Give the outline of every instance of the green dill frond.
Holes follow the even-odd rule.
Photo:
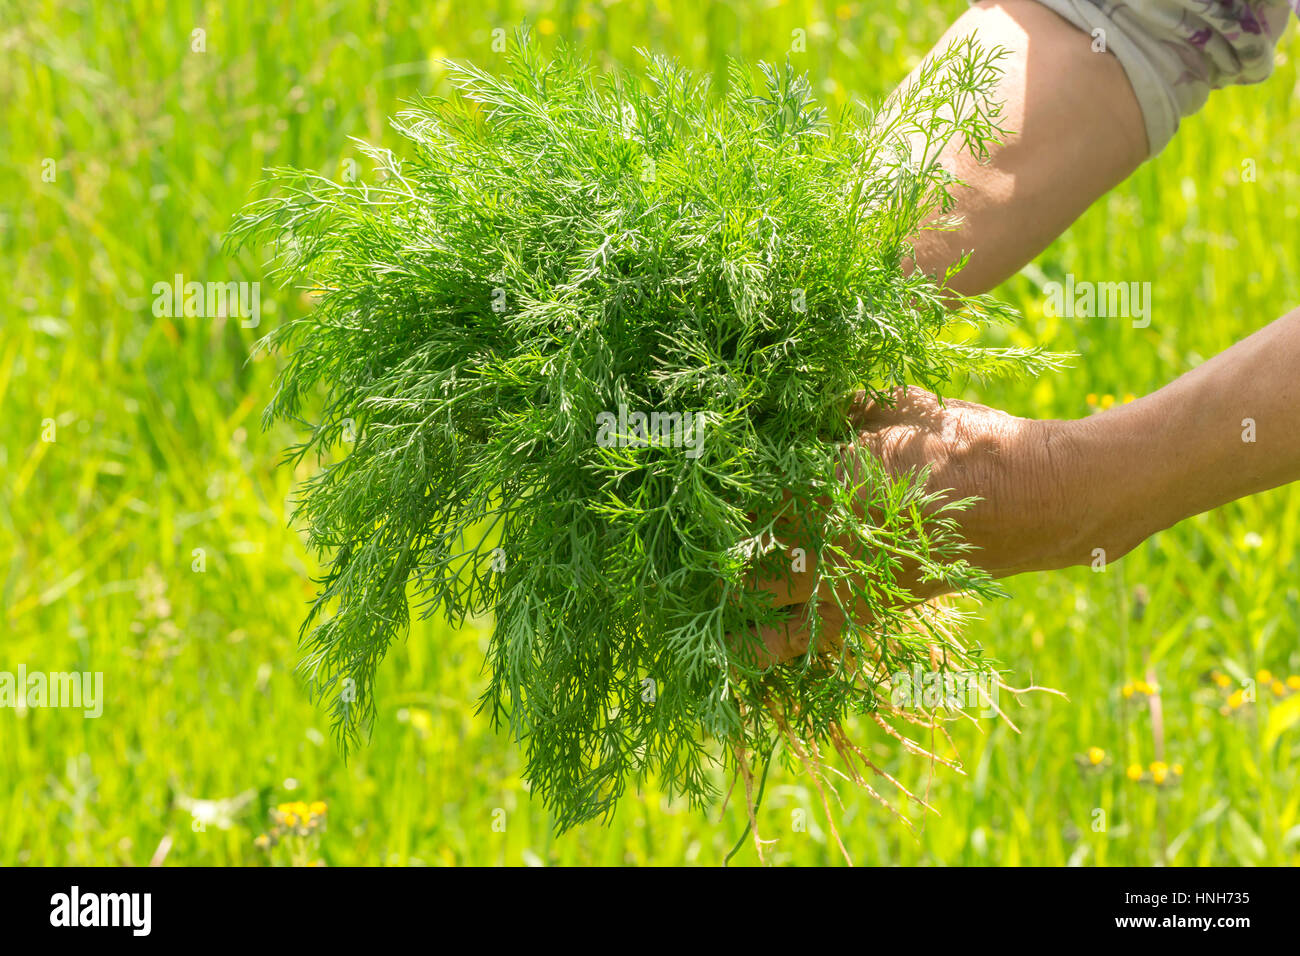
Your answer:
[[[831,124],[804,76],[785,66],[731,64],[723,96],[666,58],[647,55],[643,72],[595,76],[572,50],[547,61],[523,43],[500,76],[460,63],[448,67],[456,95],[410,103],[392,122],[407,143],[400,156],[362,144],[376,169],[366,182],[338,183],[308,171],[273,170],[269,195],[249,205],[232,229],[231,244],[270,245],[279,277],[317,291],[312,314],[277,328],[266,342],[285,362],[267,415],[307,429],[293,456],[321,461],[295,513],[326,565],[304,633],[304,669],[347,746],[371,724],[375,671],[414,613],[452,621],[493,616],[483,711],[523,745],[529,779],[561,828],[608,814],[642,772],[698,805],[715,798],[710,770],[724,753],[769,754],[779,733],[835,743],[841,718],[877,709],[881,676],[927,660],[936,644],[969,661],[941,630],[919,627],[896,580],[903,561],[973,594],[997,594],[993,581],[968,563],[951,512],[922,490],[923,475],[893,480],[871,461],[856,488],[836,476],[837,446],[853,440],[845,400],[861,389],[882,400],[904,383],[944,392],[973,375],[1040,372],[1055,360],[1036,351],[984,349],[943,339],[949,324],[1005,321],[1006,309],[983,296],[958,302],[931,277],[903,271],[918,229],[951,206],[952,178],[936,161],[943,144],[957,140],[979,155],[999,133],[991,92],[998,54],[962,40],[874,114],[860,107]],[[745,583],[753,572],[788,573],[788,520],[802,515],[823,585],[854,619],[837,653],[817,644],[803,662],[767,669],[752,662],[754,625],[777,623],[781,613]],[[646,436],[637,416],[656,414],[662,428]]]

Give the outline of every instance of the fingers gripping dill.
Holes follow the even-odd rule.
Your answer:
[[[837,732],[841,718],[877,709],[881,676],[926,659],[943,634],[917,628],[896,578],[905,559],[958,588],[991,595],[993,582],[965,561],[950,509],[934,515],[920,476],[891,480],[869,459],[846,481],[839,449],[854,438],[845,407],[856,390],[883,399],[904,382],[940,391],[964,375],[1039,371],[1051,358],[1031,351],[982,349],[938,338],[953,321],[983,325],[1009,316],[989,298],[965,298],[954,311],[932,278],[902,269],[921,224],[949,207],[952,181],[935,157],[954,138],[979,155],[1000,131],[986,97],[997,77],[996,55],[963,40],[930,64],[878,114],[853,109],[831,124],[791,68],[731,66],[723,93],[664,59],[648,56],[643,74],[595,75],[569,50],[546,62],[523,40],[503,76],[449,64],[458,96],[419,101],[395,117],[407,157],[362,145],[377,169],[369,181],[341,184],[309,171],[274,170],[271,194],[243,211],[230,242],[272,245],[279,277],[317,289],[316,308],[270,333],[266,341],[285,361],[267,417],[303,423],[309,432],[290,457],[317,456],[321,468],[305,485],[295,515],[327,563],[305,628],[305,669],[347,747],[372,726],[374,672],[411,615],[494,616],[482,710],[523,744],[529,779],[561,829],[608,813],[643,771],[695,804],[714,798],[714,762],[737,753],[767,753],[782,733],[813,745]],[[795,665],[760,667],[751,634],[783,613],[745,582],[753,572],[789,573],[794,525],[828,595],[855,621],[832,648],[813,617],[813,651]],[[674,425],[654,435],[643,424],[651,414]]]

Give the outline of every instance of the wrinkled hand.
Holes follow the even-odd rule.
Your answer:
[[[1064,566],[1076,560],[1079,498],[1069,487],[1077,454],[1065,422],[1021,419],[981,405],[955,400],[939,401],[934,394],[915,388],[896,392],[893,408],[861,399],[850,412],[859,437],[846,454],[845,469],[852,469],[852,455],[874,454],[895,477],[930,466],[927,492],[942,492],[943,503],[977,496],[980,500],[956,515],[963,539],[975,548],[966,559],[997,577]],[[786,578],[757,580],[755,586],[773,593],[775,606],[789,608],[789,621],[780,627],[759,629],[770,663],[802,656],[810,645],[806,603],[814,599],[817,573],[810,560],[809,567]],[[834,600],[818,600],[815,606],[824,623],[823,639],[835,643],[844,625],[843,613]],[[914,569],[904,568],[903,587],[920,603],[944,592],[942,582],[921,582]]]

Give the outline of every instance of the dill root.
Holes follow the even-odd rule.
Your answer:
[[[953,180],[935,160],[949,141],[981,154],[1000,132],[990,94],[999,54],[960,40],[875,113],[858,106],[829,122],[805,78],[786,67],[732,65],[719,85],[648,54],[642,71],[595,75],[571,49],[546,62],[521,34],[503,76],[448,63],[456,95],[413,102],[393,119],[405,156],[361,143],[375,172],[354,183],[295,169],[272,170],[267,191],[236,219],[228,244],[270,246],[276,276],[316,291],[316,307],[266,336],[284,363],[266,417],[306,428],[290,459],[317,459],[294,514],[325,563],[317,597],[303,626],[304,669],[346,749],[370,732],[375,671],[414,613],[462,624],[467,616],[493,615],[483,712],[522,745],[528,778],[560,830],[609,813],[644,773],[698,807],[717,799],[716,765],[729,764],[753,790],[755,758],[780,751],[807,766],[829,813],[822,756],[834,752],[893,783],[841,729],[851,714],[867,714],[898,747],[920,749],[886,722],[889,675],[916,667],[990,666],[963,650],[934,609],[907,610],[897,580],[903,552],[955,590],[996,595],[992,579],[966,561],[951,512],[937,513],[919,475],[891,478],[872,460],[853,483],[836,477],[836,447],[855,438],[844,410],[856,391],[884,401],[903,383],[943,392],[974,375],[1042,372],[1052,355],[958,344],[943,334],[954,322],[979,328],[1014,316],[988,297],[953,298],[934,277],[904,271],[912,236],[950,208]],[[751,635],[783,614],[745,582],[755,573],[790,574],[793,521],[825,598],[858,609],[835,648],[823,641],[815,614],[811,652],[789,665],[760,667]],[[868,539],[881,545],[856,553],[839,542]],[[928,727],[930,718],[915,710],[895,716]],[[848,772],[875,797],[865,773]]]

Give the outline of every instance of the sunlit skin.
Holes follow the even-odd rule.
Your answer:
[[[1151,535],[1188,517],[1300,478],[1300,315],[1298,308],[1148,396],[1085,419],[1067,421],[1020,418],[974,403],[939,400],[920,389],[898,393],[893,407],[861,402],[853,412],[859,435],[855,453],[877,455],[894,475],[930,466],[928,488],[951,500],[975,497],[982,499],[959,516],[964,539],[976,549],[969,559],[998,577],[1119,559]],[[983,45],[1007,49],[999,92],[1007,136],[983,164],[954,148],[941,160],[967,184],[956,191],[959,227],[925,232],[915,241],[917,267],[937,276],[969,250],[971,260],[948,284],[964,294],[988,291],[1032,260],[1096,200],[1134,171],[1147,156],[1146,134],[1136,98],[1120,64],[1111,54],[1093,52],[1090,37],[1032,0],[981,3],[962,15],[935,48],[940,51],[955,37],[974,31]],[[808,650],[807,606],[816,583],[815,561],[787,579],[755,582],[791,611],[788,625],[759,633],[771,661],[794,659]],[[834,642],[845,621],[833,601],[818,601],[827,640]],[[941,593],[936,585],[911,581],[909,589],[920,602]]]

